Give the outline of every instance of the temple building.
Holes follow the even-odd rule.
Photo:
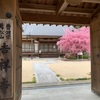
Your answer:
[[[59,57],[61,52],[59,50],[56,44],[59,38],[63,35],[64,35],[64,34],[67,29],[71,29],[72,31],[73,27],[73,26],[68,27],[67,25],[65,26],[57,25],[59,26],[53,25],[44,25],[40,24],[38,25],[34,24],[28,25],[30,24],[24,24],[23,26],[22,41],[22,53],[23,57],[41,57],[39,58],[48,57]]]

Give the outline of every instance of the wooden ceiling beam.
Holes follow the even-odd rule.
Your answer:
[[[77,4],[75,5],[82,3],[80,2],[92,3],[100,3],[100,0],[65,0],[70,4]]]
[[[87,15],[91,16],[93,12],[94,9],[82,8],[69,7],[68,6],[65,10],[64,12],[63,10],[63,13],[74,14],[76,14]]]
[[[81,0],[82,2],[93,3],[100,3],[100,0]]]
[[[100,7],[98,7],[98,8],[94,10],[93,14],[91,16],[92,19],[99,14],[100,16]]]
[[[61,2],[59,2],[57,9],[57,14],[61,14],[66,8],[68,5],[67,1],[65,0],[61,0]]]
[[[56,6],[45,5],[41,5],[31,4],[20,3],[19,5],[20,9],[20,11],[25,11],[23,12],[28,11],[32,11],[30,12],[34,11],[45,12],[55,12],[56,15]],[[83,8],[67,7],[62,13],[75,14],[89,15],[91,15],[91,14],[93,11],[93,9]],[[59,11],[58,14],[60,13]]]
[[[42,5],[38,4],[40,5],[36,4],[31,4],[23,3],[19,3],[19,7],[20,11],[36,11],[49,12],[56,12],[56,6],[48,5]]]
[[[53,15],[38,14],[26,13],[21,13],[22,19],[24,24],[25,23],[38,23],[53,24],[63,24],[61,25],[66,24],[67,24],[74,25],[72,24],[77,25],[89,25],[90,23],[90,18],[89,17],[85,17],[71,16],[67,16]]]

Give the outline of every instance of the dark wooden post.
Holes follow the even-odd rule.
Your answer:
[[[97,93],[100,94],[100,17],[97,17],[93,19],[90,25],[91,31],[91,71],[92,83],[91,87],[92,85],[92,90]]]
[[[22,38],[21,39],[22,33],[21,35],[22,31],[21,24],[22,26],[21,19],[17,4],[17,0],[0,0],[0,100],[20,100],[21,94],[21,75],[22,77],[21,73],[22,67],[21,62],[21,54],[22,48],[21,44]]]

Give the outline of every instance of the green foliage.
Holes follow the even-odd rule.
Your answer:
[[[75,78],[65,79],[61,77],[60,76],[60,80],[63,81],[73,81],[86,80],[90,80],[92,78]]]
[[[60,78],[61,81],[65,81],[65,79],[61,77]]]
[[[86,80],[90,80],[92,78],[85,78],[87,77],[81,78],[73,78],[65,79],[60,76],[62,75],[56,74],[56,76],[60,78],[61,81],[73,81]],[[89,74],[90,74],[90,73],[89,72]]]
[[[74,79],[77,80],[90,80],[92,78],[76,78],[78,79]]]
[[[23,82],[22,84],[34,83],[36,83],[36,78],[34,76],[33,79],[31,82]]]
[[[36,79],[37,78],[33,77],[32,83],[36,83]]]
[[[83,59],[88,59],[89,58],[88,54],[84,54],[83,57]]]
[[[73,60],[82,59],[82,56],[78,56],[78,58],[76,55],[72,55],[68,57],[66,57],[66,59]],[[89,55],[87,53],[83,53],[83,59],[89,59]],[[66,55],[66,54],[65,53],[65,55]]]
[[[60,77],[60,75],[58,74],[55,76]]]

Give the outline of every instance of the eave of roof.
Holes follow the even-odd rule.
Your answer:
[[[24,24],[23,26],[23,30],[22,35],[32,35],[36,37],[39,36],[59,36],[57,37],[64,35],[65,34],[65,30],[70,29],[71,30],[75,27],[71,26],[69,28],[66,24],[66,26],[57,25],[59,26],[53,25],[49,26],[51,25],[44,25],[42,24],[38,25],[34,24],[28,25],[30,24]]]

